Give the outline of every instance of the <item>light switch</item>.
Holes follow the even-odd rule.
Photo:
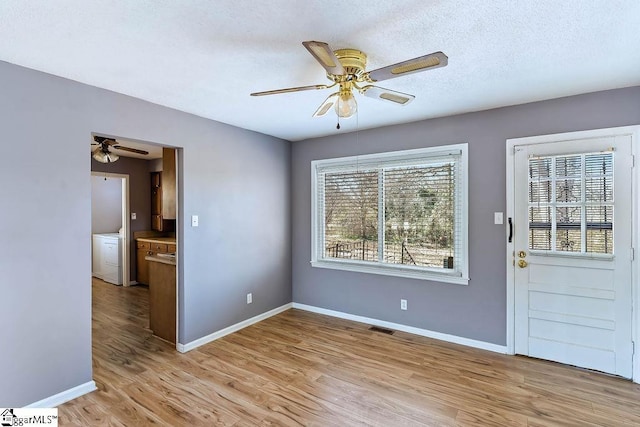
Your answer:
[[[134,211],[132,214],[131,212],[131,220],[135,220],[137,219],[137,215]]]
[[[191,223],[192,227],[198,227],[199,223],[199,220],[198,215],[192,215],[191,219]]]
[[[494,224],[503,224],[503,212],[494,212]]]

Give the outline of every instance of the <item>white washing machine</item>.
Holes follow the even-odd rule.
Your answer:
[[[117,285],[123,285],[123,279],[121,262],[122,253],[121,236],[117,233],[103,233],[101,234],[93,234],[93,269],[93,276],[97,277],[107,282]]]

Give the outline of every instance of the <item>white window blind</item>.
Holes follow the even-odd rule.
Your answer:
[[[318,161],[312,163],[314,220],[312,262],[314,266],[352,270],[461,283],[468,283],[466,204],[466,144],[451,146]]]
[[[529,248],[536,251],[613,255],[613,225],[614,202],[613,173],[614,152],[603,152],[601,153],[584,153],[560,156],[534,157],[529,158]]]

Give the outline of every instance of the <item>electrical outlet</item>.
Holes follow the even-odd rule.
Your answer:
[[[132,214],[131,212],[131,220],[136,220],[137,218],[137,213],[133,212]]]
[[[401,303],[400,304],[401,310],[407,310],[407,300],[405,299],[401,299]]]
[[[499,225],[503,224],[503,212],[494,212],[494,224]]]
[[[248,293],[246,297],[247,304],[251,304],[252,302],[252,293]]]

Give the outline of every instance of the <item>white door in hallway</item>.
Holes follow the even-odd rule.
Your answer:
[[[515,146],[513,174],[514,309],[515,353],[601,371],[630,378],[632,374],[632,258],[632,170],[633,164],[631,135],[618,135],[609,137],[568,140]]]

